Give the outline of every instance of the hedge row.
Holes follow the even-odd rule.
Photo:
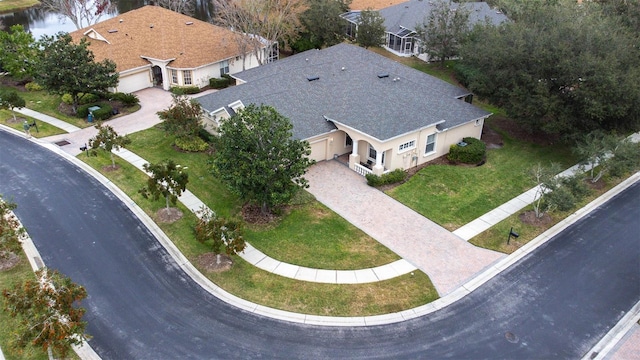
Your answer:
[[[101,108],[92,112],[94,121],[101,120],[105,120],[109,118],[113,115],[113,109],[111,105],[107,103],[94,103],[90,104],[86,104],[78,107],[76,117],[87,119],[89,112],[88,108],[94,106],[98,106]]]
[[[367,174],[366,176],[367,184],[370,186],[376,187],[384,185],[397,183],[401,182],[405,180],[407,176],[407,174],[404,170],[400,169],[396,169],[392,171],[384,174],[380,176],[372,174]]]

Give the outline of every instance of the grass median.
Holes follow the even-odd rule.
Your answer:
[[[231,293],[247,300],[278,309],[317,315],[338,316],[367,316],[399,311],[422,305],[437,299],[438,295],[427,275],[419,271],[386,281],[359,285],[342,285],[313,283],[294,280],[263,271],[245,262],[240,257],[234,257],[235,263],[231,270],[220,273],[203,273],[215,283]],[[259,239],[269,243],[278,260],[309,267],[333,268],[332,264],[344,269],[357,269],[382,265],[398,259],[396,255],[312,199],[304,204],[293,205],[277,223],[262,227],[251,227],[247,232],[247,240],[255,247]],[[152,163],[169,157],[186,167],[191,180],[187,188],[216,211],[232,214],[239,212],[239,201],[209,174],[206,154],[177,153],[170,145],[172,140],[157,129],[150,129],[140,133],[132,134],[132,145],[128,148]],[[146,175],[121,159],[116,162],[122,167],[114,172],[101,170],[111,162],[106,154],[101,153],[96,157],[88,157],[83,154],[78,157],[101,172],[126,193],[148,214],[154,219],[155,212],[164,205],[164,201],[152,201],[141,197],[136,191],[144,185]],[[193,232],[196,217],[184,208],[180,207],[185,215],[181,220],[171,224],[157,223],[192,263],[197,266],[196,257],[211,250],[207,246],[196,242]],[[220,194],[211,189],[222,189]]]

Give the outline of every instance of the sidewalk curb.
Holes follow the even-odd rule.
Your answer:
[[[583,356],[582,360],[600,360],[605,359],[618,344],[627,333],[640,319],[640,301],[634,305],[630,311],[626,313],[616,325],[592,348]]]

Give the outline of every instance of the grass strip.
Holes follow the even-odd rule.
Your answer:
[[[287,311],[300,311],[308,314],[334,316],[361,316],[376,315],[408,309],[425,304],[438,298],[437,292],[426,274],[416,271],[413,275],[407,275],[385,281],[360,285],[344,285],[322,284],[299,281],[279,276],[259,269],[245,262],[240,257],[234,257],[235,263],[231,270],[220,273],[205,273],[206,276],[219,286],[237,296],[259,304]],[[121,159],[116,160],[121,167],[118,171],[103,172],[102,168],[110,164],[110,158],[101,152],[97,157],[87,157],[83,154],[78,157],[101,172],[126,193],[153,219],[156,211],[164,205],[164,200],[153,201],[142,198],[136,191],[145,183],[146,175]],[[171,224],[157,223],[161,228],[193,264],[197,266],[196,256],[210,251],[208,247],[197,242],[194,237],[192,228],[195,222],[195,216],[179,205],[185,215],[182,219]]]
[[[33,137],[40,138],[61,134],[65,133],[65,131],[47,123],[29,117],[22,114],[16,113],[16,117],[18,120],[23,119],[27,119],[30,124],[36,121],[38,130],[36,131],[35,127],[32,127],[30,132]],[[1,123],[22,132],[23,130],[23,122],[21,121],[16,122],[13,120],[13,116],[11,112],[7,110],[0,110],[0,123]]]

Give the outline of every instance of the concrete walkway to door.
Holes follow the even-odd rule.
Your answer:
[[[506,255],[476,247],[378,190],[367,185],[364,178],[337,161],[331,160],[318,163],[310,168],[305,176],[310,184],[309,190],[318,200],[372,237],[427,274],[441,296],[449,293],[498,260]]]

